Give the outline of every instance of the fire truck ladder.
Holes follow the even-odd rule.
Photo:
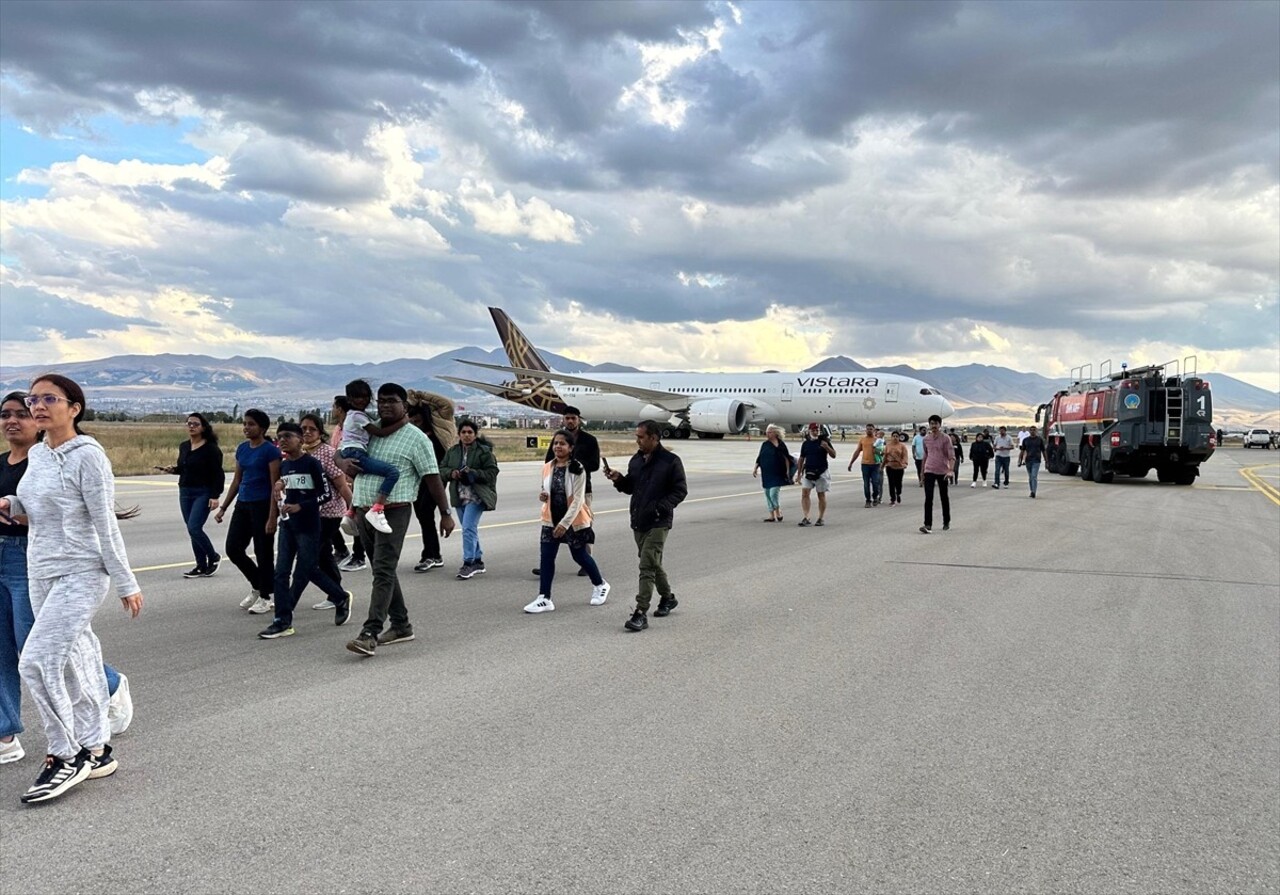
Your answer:
[[[1183,392],[1182,387],[1166,388],[1166,445],[1177,445],[1181,443],[1183,422]]]

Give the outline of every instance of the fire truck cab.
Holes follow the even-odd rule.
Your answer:
[[[1195,357],[1188,357],[1180,364],[1176,361],[1112,373],[1109,361],[1099,366],[1103,374],[1097,379],[1084,375],[1091,366],[1073,369],[1074,382],[1037,409],[1037,422],[1044,413],[1047,471],[1075,476],[1101,483],[1111,482],[1116,474],[1142,478],[1155,468],[1159,481],[1190,486],[1198,475],[1198,466],[1215,452],[1216,434],[1212,424],[1211,384],[1195,375]]]

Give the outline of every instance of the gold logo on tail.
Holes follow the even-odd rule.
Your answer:
[[[550,368],[539,354],[536,349],[503,310],[496,308],[489,308],[510,364],[515,367],[549,372]],[[503,384],[513,396],[508,400],[533,408],[557,414],[563,413],[567,406],[561,398],[550,380],[545,378],[523,377]]]

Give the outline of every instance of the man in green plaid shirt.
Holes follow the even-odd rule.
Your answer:
[[[382,485],[382,477],[359,474],[359,464],[340,459],[335,461],[349,475],[356,475],[352,501],[356,511],[355,520],[372,565],[373,581],[369,614],[358,637],[346,645],[349,651],[371,657],[378,646],[410,641],[415,639],[397,573],[403,542],[412,519],[412,504],[418,495],[420,483],[425,483],[441,514],[440,533],[447,538],[455,527],[445,490],[439,476],[433,446],[425,434],[415,426],[405,425],[389,436],[371,438],[369,446],[369,456],[395,466],[400,473],[399,480],[384,502],[385,517],[392,530],[389,534],[378,531],[364,518],[364,511],[372,506]],[[407,415],[407,392],[396,383],[385,383],[377,390],[377,410],[382,426],[387,427]],[[389,618],[390,627],[382,631]]]

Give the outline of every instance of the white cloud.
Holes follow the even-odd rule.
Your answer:
[[[464,178],[457,189],[457,203],[472,216],[478,231],[504,236],[526,236],[538,242],[580,243],[580,238],[576,228],[577,223],[572,215],[554,208],[544,200],[536,196],[520,203],[509,189],[498,195],[493,185],[487,181]]]

